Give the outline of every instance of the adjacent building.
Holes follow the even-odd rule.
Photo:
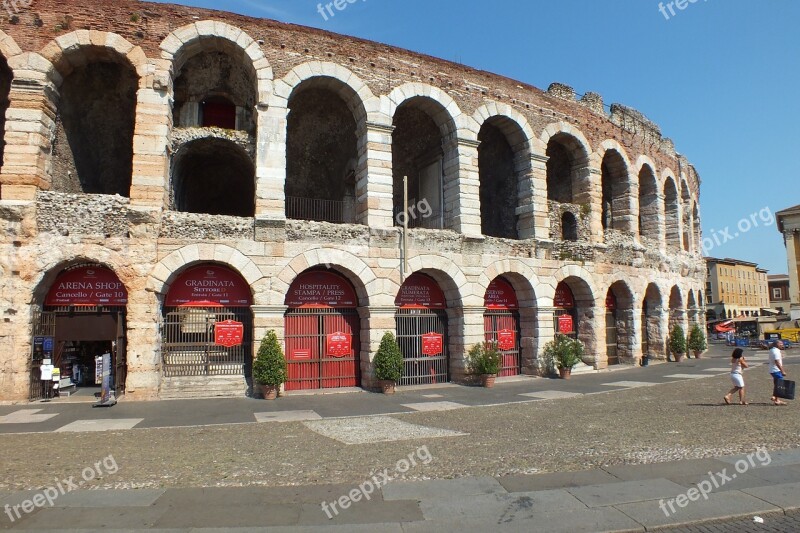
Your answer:
[[[800,272],[800,205],[798,205],[776,213],[777,225],[778,231],[783,235],[787,254],[787,259],[789,283],[789,295],[790,307],[789,312],[792,320],[796,320],[800,319]]]
[[[770,298],[767,274],[767,270],[758,267],[756,263],[727,258],[722,259],[706,257],[707,271],[706,294],[707,319],[711,320],[742,317],[757,317],[767,312],[770,307]]]
[[[117,392],[133,399],[245,394],[251,390],[252,358],[267,330],[276,331],[290,367],[286,390],[375,387],[372,359],[386,330],[395,333],[404,357],[403,386],[467,380],[467,350],[476,343],[495,340],[503,353],[502,376],[540,373],[543,348],[558,332],[580,338],[587,346],[584,363],[593,369],[638,362],[643,354],[664,360],[667,331],[703,320],[705,271],[700,244],[699,176],[691,164],[643,113],[616,103],[608,110],[595,92],[578,98],[572,88],[555,82],[545,91],[514,80],[377,43],[288,24],[191,7],[130,1],[40,0],[0,31],[0,145],[3,149],[0,186],[0,400],[35,399],[48,392],[40,369],[46,360],[59,368],[63,386],[93,385],[96,356],[109,353]],[[759,309],[756,301],[733,309]]]
[[[770,302],[771,308],[781,314],[789,315],[791,307],[790,290],[790,279],[788,275],[783,274],[777,275],[768,275],[768,279]]]

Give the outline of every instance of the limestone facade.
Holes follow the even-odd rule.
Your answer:
[[[253,339],[273,328],[283,340],[287,292],[296,277],[312,268],[328,268],[346,277],[357,293],[361,343],[357,350],[362,387],[373,386],[372,359],[384,331],[395,331],[395,297],[408,275],[424,272],[436,281],[446,296],[450,378],[465,379],[467,348],[484,339],[485,294],[490,283],[501,276],[513,286],[519,301],[521,372],[535,374],[541,370],[540,350],[555,336],[555,288],[564,281],[575,295],[578,335],[587,345],[586,363],[599,370],[608,366],[608,291],[616,297],[616,351],[620,363],[635,364],[644,352],[663,361],[668,327],[704,320],[705,265],[700,250],[699,175],[656,126],[637,111],[615,104],[609,113],[593,92],[578,100],[571,88],[555,83],[548,92],[511,80],[383,45],[295,26],[194,8],[148,3],[38,0],[35,13],[21,12],[16,23],[3,20],[0,51],[9,78],[0,187],[0,314],[0,401],[28,398],[34,318],[54,280],[65,268],[83,263],[111,268],[129,291],[124,325],[127,339],[127,398],[150,399],[162,396],[164,301],[172,283],[189,267],[205,263],[224,265],[239,273],[252,290]],[[91,95],[102,105],[125,106],[125,93],[104,101],[96,67],[139,84],[132,101],[131,150],[122,150],[112,142],[129,134],[106,113],[75,113],[87,104],[74,95]],[[398,210],[403,212],[400,169],[411,178],[415,201],[429,200],[431,218],[408,232],[407,270],[403,266],[401,230],[396,223]],[[230,108],[232,128],[204,126],[203,117]],[[351,216],[322,218],[326,198],[312,197],[317,188]],[[289,183],[314,209],[289,213]],[[575,217],[575,239],[564,236],[565,215]],[[115,170],[113,184],[101,181],[105,161]],[[235,75],[232,84],[207,82]],[[94,126],[103,135],[80,137]],[[326,145],[325,136],[347,132]],[[29,23],[34,14],[43,24]]]

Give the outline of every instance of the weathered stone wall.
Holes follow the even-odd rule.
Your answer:
[[[85,235],[109,237],[128,237],[129,228],[128,213],[129,200],[118,195],[99,195],[73,194],[44,191],[39,191],[36,200],[36,221],[39,232],[65,236],[72,235]]]

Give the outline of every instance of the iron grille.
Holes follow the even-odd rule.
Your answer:
[[[288,219],[303,220],[336,223],[353,223],[354,219],[353,214],[349,212],[344,201],[340,201],[310,198],[296,197],[286,197],[286,215]]]
[[[356,309],[306,308],[302,309],[290,309],[285,316],[285,335],[288,376],[285,390],[304,390],[326,388],[355,387],[360,386],[360,318]],[[329,355],[327,348],[328,335],[333,333],[344,333],[351,336],[350,354],[339,357]]]
[[[165,377],[221,375],[245,375],[245,366],[250,364],[252,349],[252,316],[249,308],[190,307],[166,308],[163,326],[163,343],[162,358]],[[233,320],[243,323],[244,335],[242,345],[229,347],[216,345],[214,329],[215,324],[226,320]]]
[[[53,394],[52,381],[43,381],[40,379],[41,375],[41,367],[43,363],[43,355],[34,351],[32,345],[32,360],[31,364],[29,398],[31,401],[49,398],[52,398]],[[42,309],[38,308],[33,310],[33,336],[55,336],[55,313],[43,311]],[[54,349],[58,349],[57,345]]]
[[[415,385],[445,383],[449,381],[448,328],[448,319],[445,311],[439,310],[398,309],[396,313],[396,322],[397,340],[404,358],[404,367],[400,385]],[[443,349],[441,354],[432,356],[424,355],[422,348],[422,335],[430,332],[443,334]]]
[[[609,366],[619,364],[618,345],[617,323],[616,310],[607,310],[606,315],[606,340],[607,362]]]
[[[515,338],[515,344],[513,349],[509,350],[501,350],[502,358],[501,368],[498,376],[503,377],[519,375],[521,373],[520,340],[520,323],[518,313],[514,311],[502,310],[485,311],[484,318],[485,340],[489,342],[497,342],[498,338],[498,332],[502,330],[510,330],[514,332]]]

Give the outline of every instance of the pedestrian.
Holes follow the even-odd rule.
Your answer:
[[[773,378],[774,387],[777,386],[778,381],[782,379],[787,375],[782,364],[782,354],[781,350],[785,347],[782,341],[779,340],[772,343],[769,353],[769,371]],[[774,405],[788,405],[784,402],[775,395],[775,389],[773,389],[773,395],[771,399]]]
[[[738,392],[739,396],[740,405],[747,405],[745,398],[745,386],[742,371],[749,367],[743,355],[743,349],[737,347],[733,352],[731,358],[731,372],[730,376],[734,386],[724,397],[725,404],[730,405],[733,393]]]

